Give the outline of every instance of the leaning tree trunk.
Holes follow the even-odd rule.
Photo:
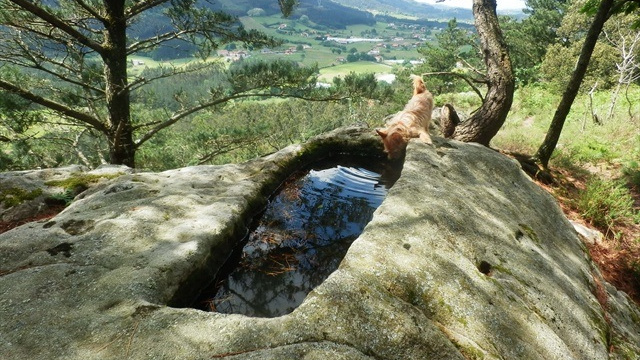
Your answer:
[[[610,16],[610,12],[615,0],[602,0],[594,19],[588,31],[576,66],[569,81],[554,115],[552,122],[543,142],[534,156],[533,160],[540,164],[546,170],[552,154],[556,147],[565,121],[574,100],[578,92],[600,33],[605,23]]]
[[[484,103],[481,107],[472,117],[456,126],[452,138],[466,142],[476,142],[487,146],[502,126],[512,105],[515,84],[510,57],[498,20],[496,12],[496,0],[473,0],[473,9],[475,24],[480,40],[480,44],[487,70],[487,84],[488,88]]]

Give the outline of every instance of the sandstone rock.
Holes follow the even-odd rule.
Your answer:
[[[10,359],[477,359],[581,359],[636,358],[640,352],[640,310],[627,297],[604,282],[569,222],[551,197],[529,180],[514,162],[483,146],[436,139],[434,146],[410,142],[403,173],[360,237],[354,242],[338,270],[312,292],[294,313],[271,319],[212,313],[181,307],[196,294],[196,284],[218,270],[251,217],[292,170],[333,151],[361,151],[380,154],[381,144],[371,129],[346,128],[241,165],[188,167],[159,173],[129,173],[86,190],[70,206],[50,221],[26,224],[0,236],[0,357]]]
[[[598,230],[592,229],[580,223],[574,221],[570,221],[572,225],[576,231],[586,243],[592,245],[596,244],[600,244],[604,239],[604,235]]]
[[[44,212],[50,204],[53,197],[63,194],[67,190],[60,186],[54,185],[52,183],[64,181],[82,174],[92,178],[97,182],[102,178],[111,178],[123,174],[132,173],[133,169],[123,166],[104,165],[90,171],[85,166],[74,165],[60,168],[0,173],[0,194],[6,191],[15,191],[23,193],[34,193],[38,196],[29,196],[19,200],[15,205],[8,206],[0,201],[0,221],[17,222]],[[85,189],[72,189],[64,196],[69,196],[71,200]]]

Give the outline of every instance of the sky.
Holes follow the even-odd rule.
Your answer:
[[[525,6],[525,0],[497,0],[497,10],[522,10]],[[441,5],[446,5],[458,7],[462,8],[471,9],[473,0],[445,0],[439,3]],[[417,0],[415,1],[430,4],[435,4],[437,0]]]

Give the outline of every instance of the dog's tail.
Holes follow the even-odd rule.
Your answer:
[[[427,90],[423,80],[421,76],[412,74],[411,77],[413,79],[414,95],[420,94],[426,92]]]

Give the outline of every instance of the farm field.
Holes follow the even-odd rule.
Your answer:
[[[394,66],[388,64],[389,60],[397,63],[420,60],[421,56],[417,49],[425,43],[435,41],[435,34],[441,29],[428,29],[422,26],[381,22],[376,22],[374,26],[362,25],[352,25],[342,29],[329,29],[319,30],[315,23],[273,16],[240,17],[241,21],[247,30],[257,30],[281,40],[282,44],[274,49],[246,49],[241,43],[227,45],[224,49],[219,49],[211,55],[210,60],[221,60],[228,64],[241,58],[282,59],[292,60],[306,66],[317,65],[320,70],[320,82],[332,82],[334,77],[343,76],[352,72],[360,73],[391,74]],[[183,66],[200,59],[192,57],[163,60],[147,56],[135,55],[129,57],[129,72],[132,77],[140,75],[145,68],[154,68],[160,66]],[[370,57],[376,57],[376,61],[368,60],[348,61],[350,54],[366,54]],[[326,41],[327,37],[340,40]]]

